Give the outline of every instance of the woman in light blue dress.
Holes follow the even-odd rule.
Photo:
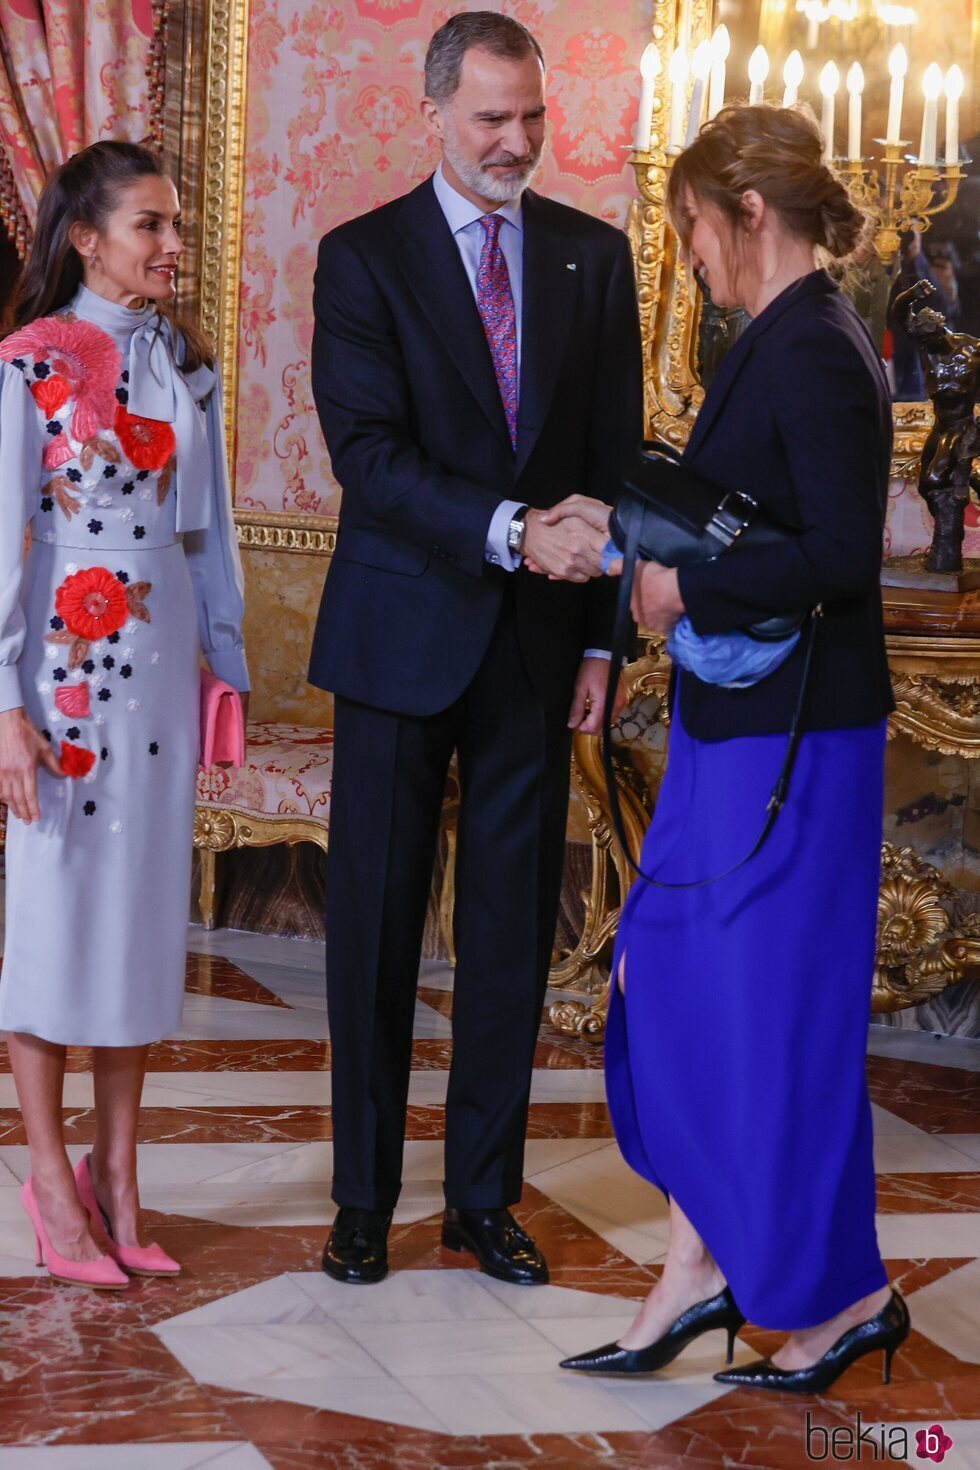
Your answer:
[[[200,651],[215,674],[245,692],[248,681],[241,636],[242,582],[230,502],[219,387],[207,343],[168,317],[181,245],[176,191],[151,154],[131,144],[104,142],[82,151],[56,172],[41,195],[37,232],[0,347],[0,796],[9,805],[5,943],[0,1012],[30,1146],[32,1172],[22,1199],[35,1227],[39,1257],[59,1279],[106,1287],[126,1284],[125,1273],[174,1274],[178,1264],[140,1241],[136,1173],[137,1120],[148,1047],[178,1025],[182,1002],[199,724]],[[64,1146],[61,1109],[66,1046],[92,1047],[97,1132],[91,1154],[73,1174]]]

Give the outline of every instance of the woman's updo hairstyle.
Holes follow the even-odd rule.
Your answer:
[[[79,151],[51,173],[40,194],[34,236],[25,264],[14,290],[0,337],[36,319],[62,309],[71,301],[83,280],[83,264],[68,235],[72,223],[83,222],[102,232],[126,188],[146,177],[168,177],[156,155],[142,145],[116,140],[102,140]],[[207,339],[192,325],[174,318],[158,307],[158,316],[167,315],[184,340],[183,370],[190,372],[203,363],[213,367],[214,351]]]
[[[832,259],[843,260],[855,253],[868,227],[868,216],[856,206],[837,174],[822,161],[823,139],[814,117],[807,107],[786,108],[763,104],[727,106],[703,127],[693,142],[674,160],[668,184],[667,212],[685,248],[690,245],[691,225],[684,206],[688,190],[700,204],[714,205],[730,226],[734,242],[742,240],[745,217],[741,197],[752,189],[780,216],[787,230],[823,249]]]

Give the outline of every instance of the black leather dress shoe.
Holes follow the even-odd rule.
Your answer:
[[[340,1206],[322,1256],[322,1271],[340,1282],[366,1284],[380,1282],[388,1273],[387,1238],[392,1216],[379,1211]]]
[[[519,1227],[508,1209],[503,1208],[481,1211],[466,1211],[446,1208],[442,1230],[442,1246],[454,1251],[469,1250],[475,1255],[481,1270],[492,1277],[516,1284],[543,1284],[549,1281],[549,1273],[545,1259],[531,1238]]]
[[[627,1349],[614,1342],[561,1362],[559,1367],[583,1372],[628,1375],[652,1373],[670,1364],[689,1343],[708,1331],[726,1329],[728,1336],[727,1363],[732,1361],[735,1337],[745,1320],[734,1301],[730,1289],[726,1286],[722,1292],[693,1306],[679,1316],[659,1339],[644,1348]]]
[[[782,1370],[766,1358],[713,1375],[715,1380],[729,1386],[802,1394],[824,1393],[857,1358],[879,1349],[883,1351],[883,1383],[889,1383],[892,1357],[910,1332],[910,1319],[907,1305],[899,1293],[893,1290],[890,1300],[875,1316],[845,1332],[817,1362],[801,1370]]]

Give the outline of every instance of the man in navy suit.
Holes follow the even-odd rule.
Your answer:
[[[387,1233],[400,1187],[418,964],[447,769],[456,752],[461,786],[456,879],[453,1051],[446,1109],[444,1245],[473,1251],[483,1269],[504,1280],[547,1281],[546,1261],[508,1211],[520,1199],[531,1072],[560,895],[572,730],[596,731],[606,688],[614,587],[595,579],[603,537],[573,516],[545,525],[544,512],[573,493],[615,499],[621,469],[641,438],[641,367],[635,291],[627,239],[611,226],[527,190],[545,135],[544,69],[539,45],[522,24],[492,12],[455,15],[434,35],[427,55],[423,117],[443,152],[437,173],[408,195],[334,230],[321,241],[314,295],[313,390],[343,502],[311,656],[310,681],[335,693],[335,755],[327,881],[327,968],[333,1080],[334,1199],[340,1207],[323,1258],[323,1270],[342,1281],[379,1281],[387,1271]],[[525,559],[553,576],[531,575]]]

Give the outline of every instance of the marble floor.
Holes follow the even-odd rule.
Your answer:
[[[185,1012],[179,1032],[152,1050],[140,1150],[142,1194],[154,1235],[186,1265],[179,1281],[136,1281],[119,1297],[106,1298],[56,1285],[33,1266],[32,1236],[17,1202],[28,1156],[6,1056],[0,1047],[0,1470],[367,1470],[396,1465],[412,1470],[559,1470],[579,1466],[776,1470],[825,1460],[832,1430],[838,1462],[860,1415],[861,1458],[921,1465],[915,1434],[941,1424],[951,1470],[980,1470],[980,1044],[876,1028],[869,1035],[868,1073],[875,1109],[879,1236],[890,1274],[909,1298],[915,1331],[883,1388],[879,1359],[857,1364],[826,1398],[800,1402],[726,1391],[711,1379],[723,1357],[721,1339],[705,1338],[655,1380],[574,1379],[556,1368],[563,1353],[618,1336],[660,1268],[667,1239],[664,1201],[619,1160],[603,1101],[601,1052],[543,1028],[536,1055],[521,1219],[548,1252],[553,1285],[529,1290],[494,1283],[439,1246],[442,1139],[453,981],[445,965],[424,963],[417,1004],[404,1189],[391,1236],[392,1275],[373,1289],[341,1288],[317,1269],[331,1206],[330,1050],[318,943],[190,929]],[[83,1155],[93,1135],[91,1081],[84,1052],[71,1056],[64,1118],[73,1158]],[[773,1335],[747,1327],[737,1351],[747,1360],[775,1344]]]

